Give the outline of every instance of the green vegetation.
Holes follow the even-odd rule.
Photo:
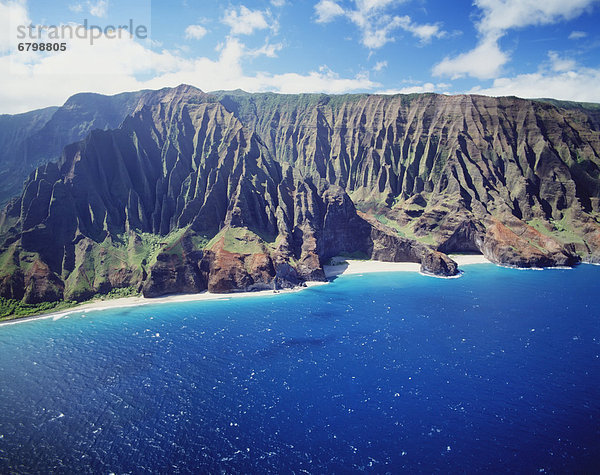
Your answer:
[[[208,244],[210,240],[207,236],[197,234],[189,230],[189,225],[187,227],[175,230],[165,236],[146,234],[140,235],[142,242],[138,247],[138,257],[143,257],[148,265],[151,266],[156,262],[156,258],[159,253],[164,253],[170,255],[177,255],[182,256],[184,253],[183,242],[184,238],[190,240],[195,249],[204,249]],[[143,259],[139,265],[144,265]]]
[[[190,226],[175,230],[165,236],[147,233],[138,234],[141,241],[134,245],[135,252],[134,253],[137,259],[141,258],[140,265],[146,262],[148,266],[152,266],[156,261],[157,255],[162,252],[169,254],[176,254],[181,255],[183,252],[180,241],[188,230]]]
[[[224,238],[224,249],[229,252],[243,254],[255,254],[265,252],[265,245],[274,244],[274,240],[267,241],[261,236],[246,228],[226,228],[222,230],[207,243],[206,247],[210,249],[222,238]]]
[[[581,102],[560,100],[548,98],[540,98],[533,101],[543,103],[548,103],[560,108],[565,109],[580,109],[592,111],[596,111],[600,110],[600,104],[597,103]]]
[[[131,263],[140,267],[148,264],[152,261],[155,262],[160,249],[160,244],[161,236],[149,233],[138,233],[137,236],[140,240],[136,242],[135,236],[129,239],[129,250],[128,254],[131,259]]]
[[[529,245],[533,247],[542,253],[544,254],[545,250],[541,245],[540,247],[539,243],[531,239],[529,239],[515,231],[514,229],[507,225],[506,227],[511,231],[522,239],[526,241]],[[510,247],[513,252],[517,253],[519,252],[517,248],[511,245]]]
[[[15,261],[16,244],[13,244],[8,250],[0,254],[0,268],[3,274],[10,274],[14,272],[17,268]]]
[[[108,300],[120,298],[133,297],[139,296],[141,295],[136,286],[128,286],[130,287],[117,288],[113,289],[106,294],[99,294],[95,296],[92,300]]]
[[[7,321],[29,316],[33,316],[68,309],[84,304],[100,300],[100,301],[139,296],[140,293],[134,285],[129,287],[113,289],[106,294],[96,294],[90,299],[83,302],[79,302],[70,300],[64,301],[45,302],[37,304],[27,304],[19,300],[9,299],[0,297],[0,321]]]
[[[208,237],[197,235],[185,227],[163,236],[147,233],[132,233],[113,236],[100,243],[94,243],[91,248],[84,251],[76,252],[75,270],[66,278],[66,295],[77,300],[86,300],[103,288],[110,287],[108,276],[122,269],[132,269],[140,275],[155,263],[159,253],[163,252],[167,254],[183,255],[184,251],[182,242],[184,238],[189,239],[195,248],[203,249],[208,242]]]
[[[73,301],[65,301],[45,302],[38,304],[26,304],[21,301],[12,299],[8,299],[0,297],[0,321],[6,321],[24,317],[47,313],[51,311],[57,311],[74,307],[78,303]]]
[[[393,229],[402,237],[420,242],[424,244],[432,245],[436,244],[432,235],[421,236],[417,236],[412,228],[408,225],[403,226],[399,225],[396,221],[391,220],[385,216],[377,214],[378,215],[374,215],[377,220],[383,224]]]
[[[178,254],[183,254],[182,241],[184,237],[189,240],[195,249],[204,249],[210,240],[205,236],[195,234],[187,227],[175,231],[166,236],[155,235],[148,233],[130,233],[112,236],[100,243],[89,242],[89,245],[77,247],[75,255],[75,268],[65,280],[65,293],[66,301],[47,302],[40,304],[27,304],[17,300],[3,299],[0,303],[0,318],[4,320],[45,313],[72,307],[76,304],[96,300],[120,298],[140,295],[136,287],[119,288],[108,291],[112,285],[109,277],[122,269],[130,269],[140,274],[156,262],[157,255],[162,252]],[[24,251],[15,243],[0,255],[0,268],[3,275],[9,275],[20,268],[24,273],[28,271],[34,261],[40,257],[36,254]],[[135,275],[132,281],[139,281]]]
[[[541,233],[558,241],[564,243],[582,243],[584,242],[581,236],[576,233],[570,218],[570,213],[567,211],[561,220],[555,220],[551,219],[547,222],[538,218],[529,221],[526,223]]]
[[[19,267],[24,273],[29,270],[34,261],[40,257],[37,253],[28,252],[21,250],[15,242],[5,251],[0,253],[0,267],[1,275],[9,275],[16,271]]]

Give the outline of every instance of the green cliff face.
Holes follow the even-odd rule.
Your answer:
[[[342,186],[359,209],[388,222],[402,235],[418,239],[444,251],[484,251],[483,240],[496,219],[535,235],[537,240],[551,240],[568,246],[565,258],[551,252],[557,261],[571,260],[573,251],[586,259],[597,260],[600,179],[598,107],[569,103],[472,96],[444,96],[429,94],[410,96],[348,96],[332,97],[320,95],[281,96],[270,94],[219,93],[220,101],[260,136],[279,162],[288,163],[305,175]],[[490,236],[487,252],[492,259],[515,265],[535,265],[535,259],[522,255],[505,262],[497,256]],[[541,246],[547,251],[561,248],[547,244]]]
[[[208,289],[218,292],[296,285],[306,280],[324,280],[322,263],[336,254],[357,252],[380,260],[421,262],[423,271],[447,275],[457,273],[456,264],[445,254],[452,252],[481,252],[497,263],[522,266],[570,265],[581,259],[600,261],[600,134],[595,109],[591,106],[475,96],[443,96],[431,94],[404,96],[351,95],[347,96],[254,94],[235,91],[206,94],[188,85],[141,93],[112,115],[125,117],[118,129],[92,131],[82,141],[66,146],[59,161],[41,165],[26,181],[22,195],[10,203],[0,218],[0,297],[31,302],[66,299],[80,300],[118,288],[136,287],[148,296]]]

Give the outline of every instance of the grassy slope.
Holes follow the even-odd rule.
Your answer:
[[[135,286],[113,289],[107,293],[97,292],[98,275],[106,274],[110,269],[118,269],[122,267],[129,267],[133,269],[147,269],[156,262],[156,258],[160,251],[180,255],[184,252],[180,241],[189,229],[184,228],[164,236],[148,234],[128,235],[118,236],[109,241],[96,244],[91,252],[77,256],[75,269],[66,280],[66,289],[70,292],[77,292],[81,295],[90,295],[81,301],[67,300],[37,304],[27,304],[18,300],[0,298],[0,321],[8,320],[62,310],[93,301],[141,295]],[[18,270],[14,262],[15,245],[7,252],[0,255],[0,268],[3,276]],[[196,248],[203,249],[208,242],[208,237],[187,233]],[[26,272],[35,255],[20,252],[21,270]]]
[[[183,255],[183,247],[181,242],[184,237],[189,238],[196,249],[211,249],[221,237],[225,237],[225,249],[230,252],[245,254],[261,253],[274,246],[275,242],[265,242],[262,237],[245,228],[226,228],[211,239],[188,231],[188,227],[163,236],[148,234],[138,234],[139,240],[134,239],[134,236],[119,236],[110,243],[106,242],[100,243],[83,259],[75,264],[79,272],[73,272],[68,280],[75,279],[74,274],[77,279],[69,282],[70,286],[77,285],[77,289],[93,289],[93,282],[84,278],[85,270],[89,270],[92,277],[95,263],[104,269],[110,266],[128,265],[147,268],[156,262],[156,257],[160,253]],[[127,297],[140,295],[136,286],[114,289],[104,294],[95,292],[90,298],[79,302],[69,301],[46,302],[39,304],[26,304],[20,301],[0,298],[0,322],[67,309],[95,301]],[[1,256],[1,269],[7,269],[12,265],[8,253]]]
[[[206,249],[212,249],[221,238],[224,238],[224,249],[229,252],[243,254],[253,254],[264,253],[267,247],[272,247],[274,243],[245,228],[226,228],[222,230],[206,244]]]

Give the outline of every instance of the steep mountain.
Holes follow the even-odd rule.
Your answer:
[[[423,271],[441,275],[455,275],[458,266],[445,254],[452,252],[481,252],[495,262],[523,267],[573,265],[581,259],[600,260],[600,135],[592,108],[574,107],[562,108],[548,102],[476,96],[406,95],[350,95],[346,96],[249,94],[239,91],[206,94],[188,85],[140,93],[135,106],[117,130],[94,130],[81,141],[65,147],[59,162],[46,163],[31,174],[20,197],[9,204],[0,219],[0,296],[34,302],[66,298],[79,300],[120,287],[137,286],[148,296],[208,289],[218,292],[296,285],[304,281],[324,279],[322,265],[331,257],[344,252],[382,260],[421,262]]]
[[[113,129],[119,126],[122,120],[136,108],[140,97],[147,91],[140,91],[109,96],[91,93],[81,93],[70,97],[62,107],[53,107],[16,115],[0,115],[0,178],[4,186],[0,190],[0,205],[22,192],[23,183],[31,172],[40,165],[58,159],[66,145],[83,139],[92,129]]]
[[[422,240],[441,250],[485,251],[494,261],[523,266],[572,260],[573,250],[586,259],[597,259],[597,232],[600,186],[599,135],[594,108],[569,103],[569,109],[560,109],[544,101],[476,96],[443,96],[431,94],[403,96],[349,96],[249,94],[237,93],[217,93],[222,103],[260,136],[279,162],[292,164],[306,175],[319,177],[344,188],[358,208],[392,225],[402,234]],[[519,252],[509,259],[507,253],[499,249],[488,231],[499,227],[500,222],[520,235],[527,234],[528,252]],[[542,259],[541,255],[550,251],[555,256]],[[559,249],[567,260],[553,252]]]
[[[24,175],[14,172],[25,155],[25,143],[28,138],[41,130],[58,108],[52,107],[21,114],[9,115],[0,115],[0,181],[3,185],[0,195],[0,203],[5,203],[8,199],[21,192],[23,183],[29,172],[35,168],[33,167]]]

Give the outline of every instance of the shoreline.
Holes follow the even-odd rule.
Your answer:
[[[98,311],[110,309],[134,307],[144,305],[177,303],[203,301],[226,300],[237,298],[275,295],[298,292],[311,287],[327,284],[329,282],[306,282],[306,286],[289,289],[252,291],[225,293],[210,293],[206,291],[195,294],[179,294],[153,298],[146,298],[141,296],[120,298],[86,303],[67,309],[9,320],[0,322],[0,326],[15,324],[34,320],[51,318],[57,320],[72,314]],[[420,273],[420,264],[404,262],[388,262],[368,260],[355,260],[339,257],[334,259],[346,263],[338,265],[323,266],[326,279],[343,275],[351,275],[367,273],[388,272],[413,272]],[[481,255],[449,255],[460,266],[466,265],[492,263]]]
[[[342,257],[336,257],[332,259],[341,262],[345,262],[339,264],[324,266],[325,276],[329,278],[341,275],[349,275],[380,272],[415,272],[420,273],[421,264],[409,262],[387,262],[371,260],[362,260],[346,259]],[[482,255],[460,254],[450,254],[449,256],[458,264],[459,268],[463,266],[475,264],[494,264]],[[425,275],[432,276],[431,274],[423,274]]]
[[[306,282],[304,286],[300,286],[289,289],[251,291],[224,293],[212,293],[205,291],[194,294],[176,294],[153,298],[146,298],[142,296],[128,297],[88,302],[66,309],[37,315],[33,315],[0,322],[0,326],[14,324],[34,320],[51,318],[57,320],[66,316],[77,313],[83,313],[120,308],[127,308],[147,305],[204,301],[227,300],[234,298],[239,298],[257,296],[266,296],[298,292],[311,287],[327,284],[329,282]]]

